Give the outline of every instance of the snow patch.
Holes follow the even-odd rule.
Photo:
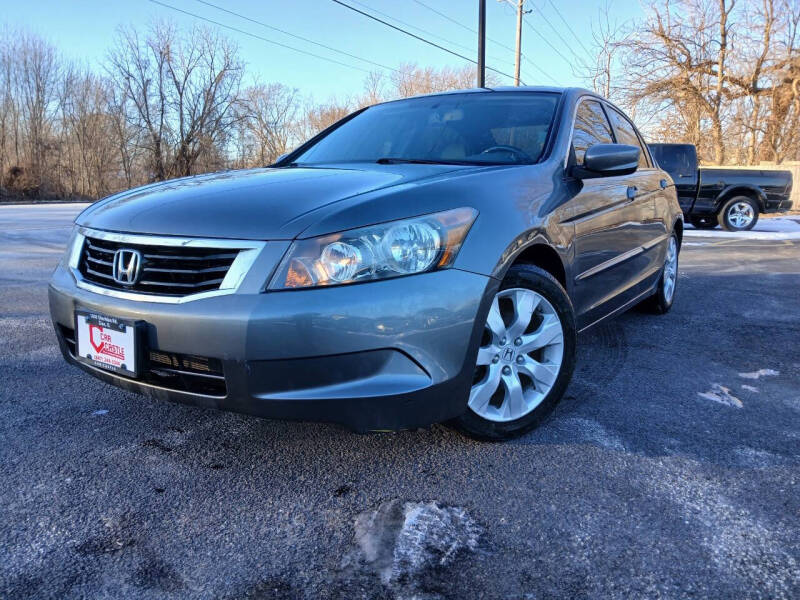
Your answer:
[[[771,369],[761,369],[754,372],[742,373],[738,373],[739,377],[756,380],[763,376],[776,376],[780,374],[778,371]]]
[[[745,466],[759,468],[767,467],[785,464],[785,459],[781,456],[766,450],[744,446],[735,447],[733,451],[740,463]]]
[[[731,390],[717,383],[714,383],[708,392],[698,392],[698,396],[721,404],[738,408],[743,408],[743,404],[741,400],[731,394]]]
[[[383,503],[375,509],[360,514],[355,521],[355,539],[361,560],[369,566],[386,586],[404,588],[406,592],[414,590],[416,578],[426,570],[449,565],[461,552],[472,552],[477,548],[481,529],[464,508],[441,506],[435,502],[403,502],[398,499]]]
[[[684,232],[684,236],[695,237],[732,238],[746,240],[787,240],[800,239],[800,222],[793,218],[783,217],[760,219],[752,230],[748,231],[729,232],[720,229],[706,230],[699,230],[688,224]]]
[[[573,434],[578,433],[583,437],[583,441],[597,444],[602,447],[620,451],[626,451],[625,445],[619,437],[615,435],[599,423],[593,420],[577,417],[565,419],[574,427]]]

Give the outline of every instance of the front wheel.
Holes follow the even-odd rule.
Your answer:
[[[751,229],[757,224],[759,213],[757,203],[751,198],[744,196],[738,196],[727,201],[724,205],[718,216],[719,223],[726,231],[746,231]]]
[[[568,296],[557,280],[544,270],[530,265],[515,265],[509,271],[493,300],[485,324],[466,412],[456,420],[456,425],[470,436],[487,440],[503,440],[518,436],[536,427],[550,414],[562,397],[571,378],[575,363],[576,336],[574,312]]]

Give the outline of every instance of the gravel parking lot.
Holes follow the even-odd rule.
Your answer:
[[[800,597],[800,234],[764,230],[733,235],[693,231],[684,239],[675,309],[663,318],[633,311],[579,337],[579,369],[565,399],[545,426],[510,444],[477,443],[441,426],[391,434],[356,435],[333,425],[277,422],[150,400],[104,385],[62,362],[47,313],[46,281],[59,258],[78,205],[0,206],[0,557],[0,598],[387,598],[454,599]]]

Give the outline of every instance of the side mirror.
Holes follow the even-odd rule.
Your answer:
[[[637,170],[641,149],[635,146],[622,144],[597,144],[588,148],[584,156],[584,164],[573,168],[573,176],[582,179],[605,177],[631,174]]]

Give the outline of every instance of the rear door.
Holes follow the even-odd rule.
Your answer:
[[[665,190],[666,181],[662,171],[656,168],[643,141],[632,122],[613,106],[605,105],[607,113],[613,129],[617,143],[625,144],[639,147],[640,151],[639,165],[637,171],[625,177],[628,186],[636,189],[633,205],[637,212],[640,223],[638,242],[643,249],[647,263],[638,260],[636,266],[642,270],[631,274],[631,279],[634,284],[643,284],[648,287],[655,272],[659,271],[664,262],[667,240],[666,234],[672,223],[665,223],[664,216],[670,212],[663,209],[669,199]],[[637,292],[643,291],[638,286],[632,291]]]
[[[627,291],[635,279],[635,274],[643,268],[642,257],[641,207],[630,177],[622,176],[570,181],[577,193],[569,202],[569,220],[575,226],[574,251],[574,302],[580,328],[588,325],[625,303]],[[574,124],[570,163],[581,165],[587,148],[599,143],[614,143],[614,135],[601,103],[594,98],[584,98],[577,107]]]

